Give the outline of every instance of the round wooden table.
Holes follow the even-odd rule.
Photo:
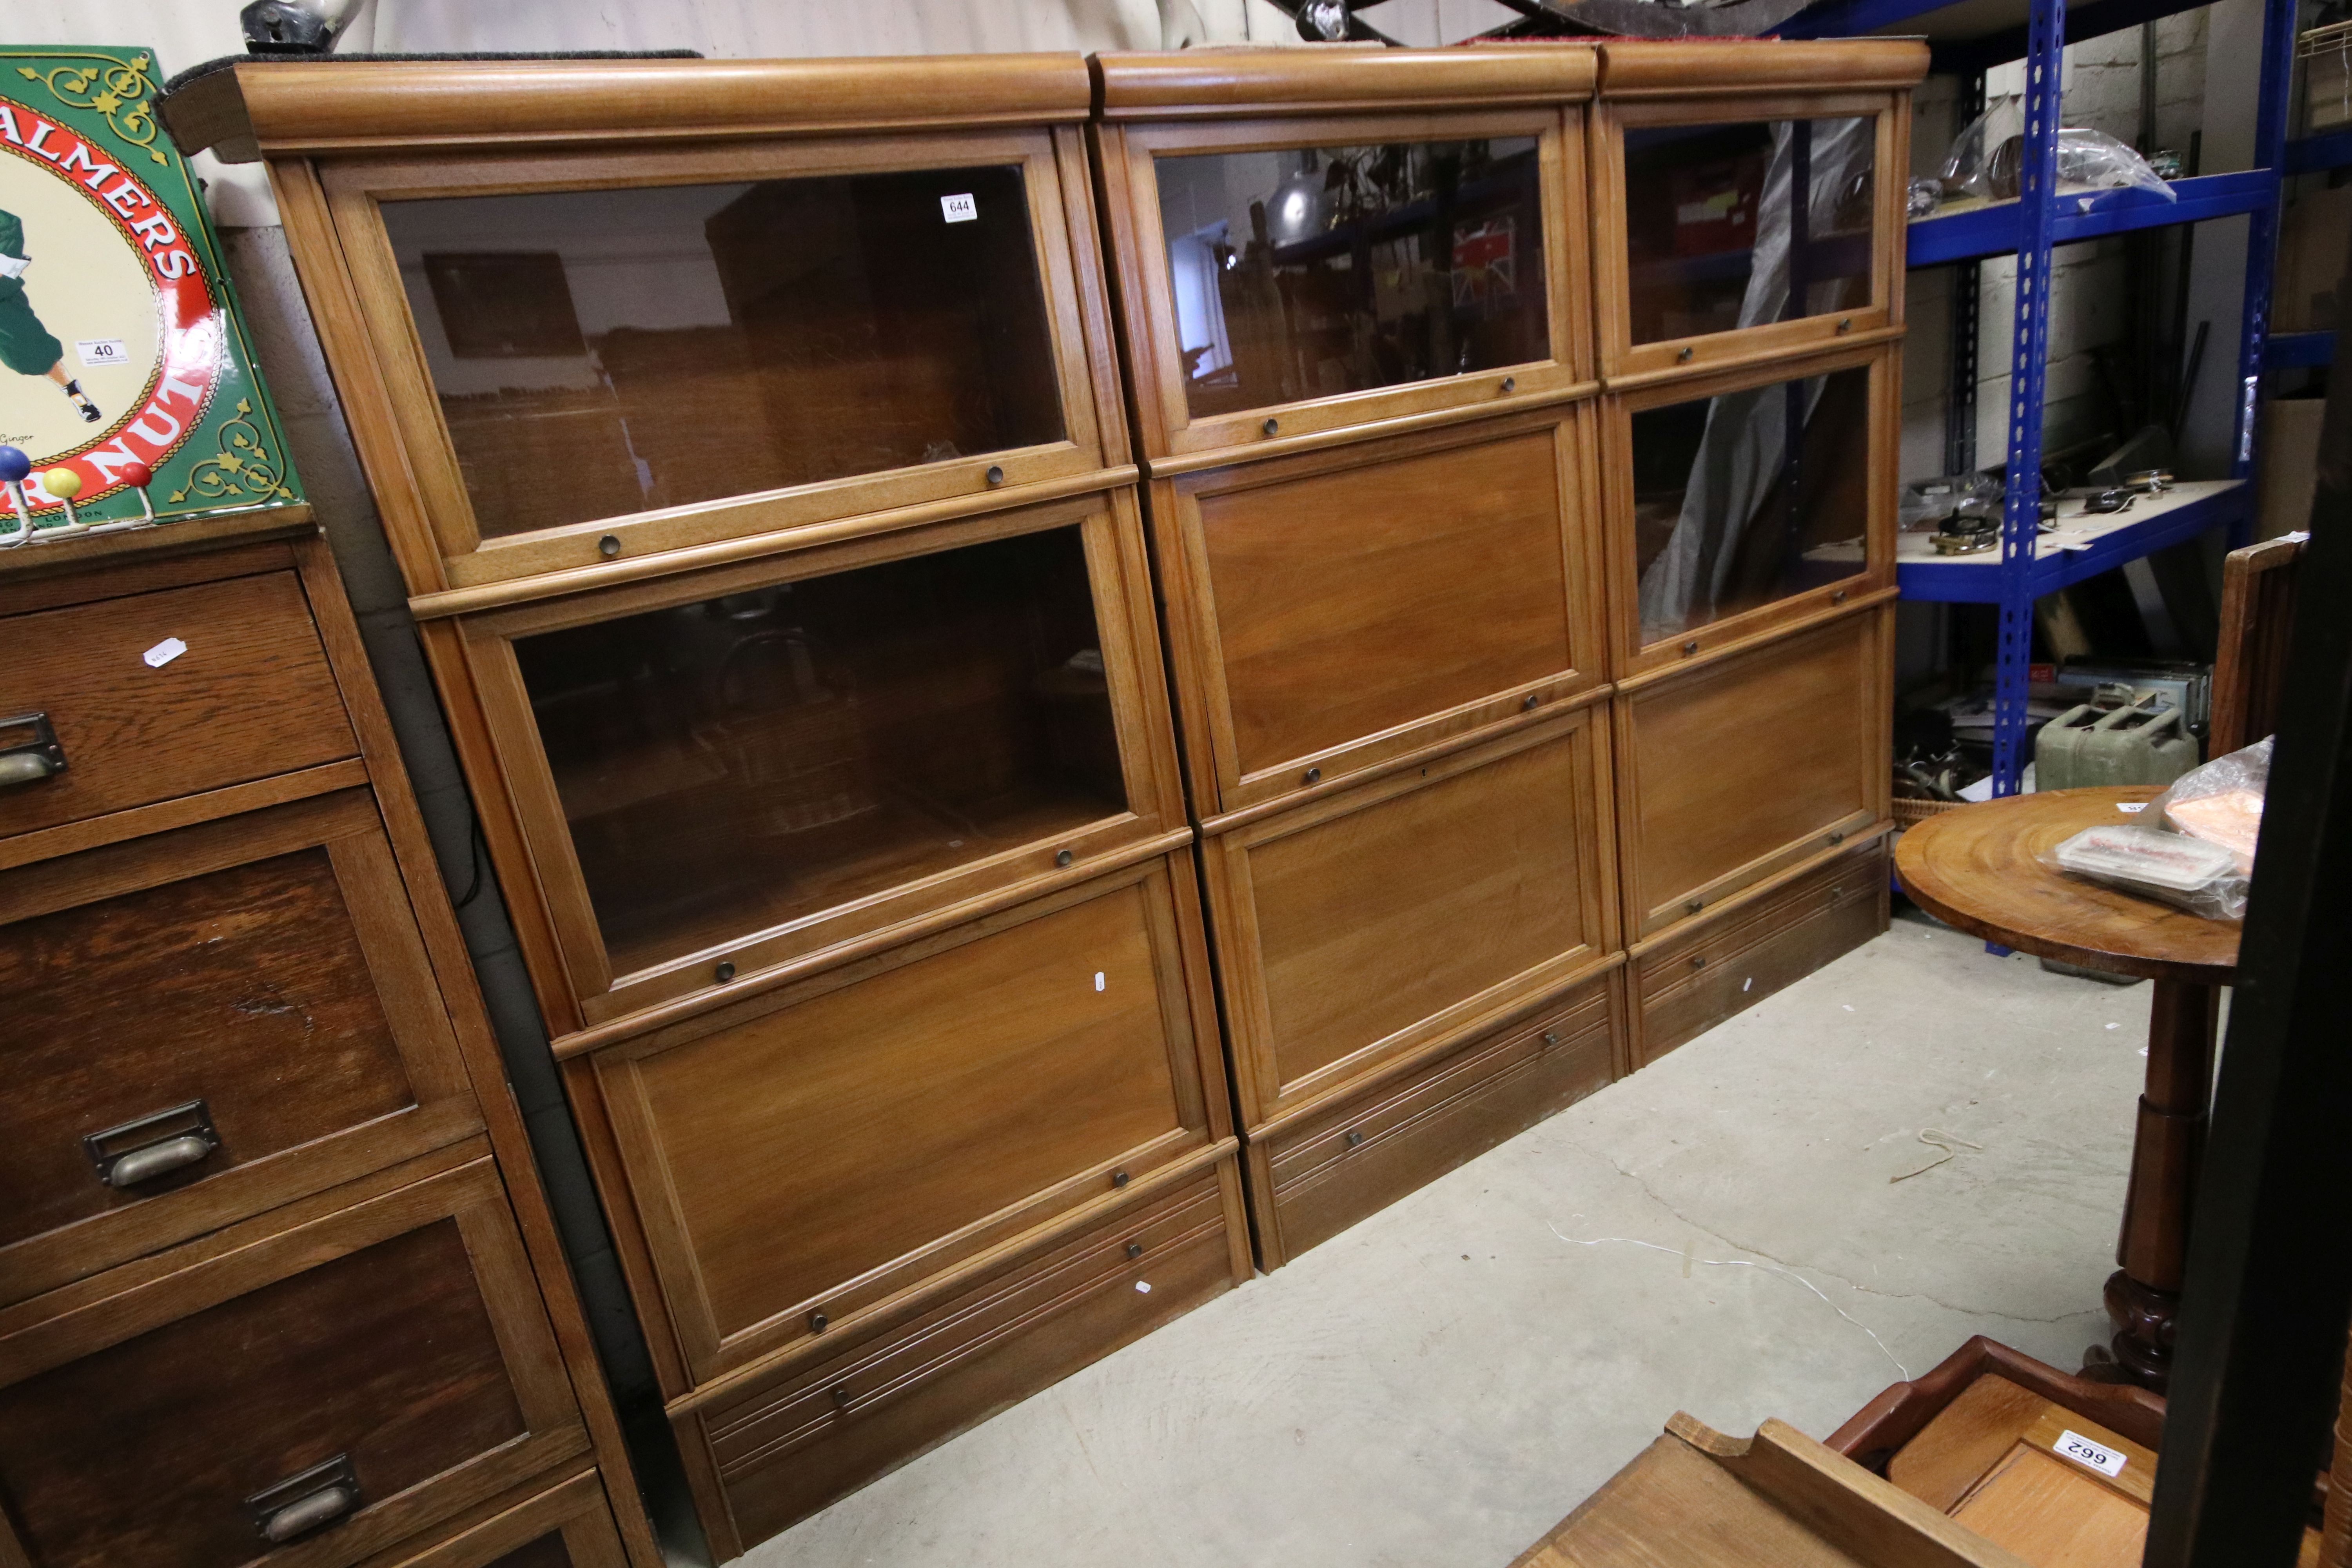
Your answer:
[[[2025,952],[2104,972],[2149,978],[2153,983],[2147,1069],[2117,1252],[2118,1269],[2105,1283],[2105,1304],[2116,1330],[2111,1346],[2116,1368],[2132,1381],[2162,1393],[2168,1380],[2195,1176],[2205,1132],[2212,1077],[2220,987],[2233,982],[2240,929],[2049,869],[2036,857],[2086,827],[2135,821],[2120,805],[2150,801],[2160,790],[2144,786],[2076,789],[2001,798],[1945,813],[1906,830],[1896,847],[1896,875],[1906,892],[1925,910],[1964,931]]]

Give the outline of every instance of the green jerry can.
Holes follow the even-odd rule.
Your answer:
[[[2090,786],[2168,784],[2199,763],[2200,743],[2182,727],[2180,708],[2156,705],[2160,699],[2150,693],[2129,705],[2105,711],[2089,704],[2074,707],[2044,726],[2038,733],[2035,754],[2035,790],[2039,791]]]

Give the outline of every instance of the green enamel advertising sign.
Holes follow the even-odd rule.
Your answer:
[[[0,49],[0,549],[152,515],[159,521],[300,500],[276,414],[257,376],[196,183],[153,116],[158,73],[150,52],[128,47]]]

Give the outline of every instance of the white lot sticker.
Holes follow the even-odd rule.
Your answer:
[[[2117,809],[2120,813],[2136,814],[2145,810],[2147,803],[2118,803]]]
[[[142,656],[143,661],[152,668],[160,668],[187,651],[188,644],[175,637],[165,639],[146,650]]]
[[[76,341],[77,353],[83,366],[92,368],[127,363],[130,359],[125,341],[118,339]]]
[[[971,194],[959,194],[942,196],[940,202],[944,221],[950,224],[977,220],[976,200]]]
[[[1104,972],[1096,972],[1094,977],[1094,988],[1098,994],[1106,989],[1106,975]]]
[[[2108,1449],[2070,1430],[2063,1432],[2053,1448],[2056,1453],[2083,1464],[2111,1478],[2119,1476],[2127,1464],[2127,1456]]]
[[[1139,1280],[1134,1287],[1139,1293],[1150,1293],[1152,1288],[1149,1282]]]

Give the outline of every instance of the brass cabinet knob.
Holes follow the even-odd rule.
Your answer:
[[[622,545],[617,536],[608,534],[600,538],[597,547],[600,554],[607,559],[615,557],[621,552]]]
[[[1276,435],[1279,428],[1278,420],[1273,417],[1268,417],[1263,423],[1262,429],[1264,434],[1269,437]]]

